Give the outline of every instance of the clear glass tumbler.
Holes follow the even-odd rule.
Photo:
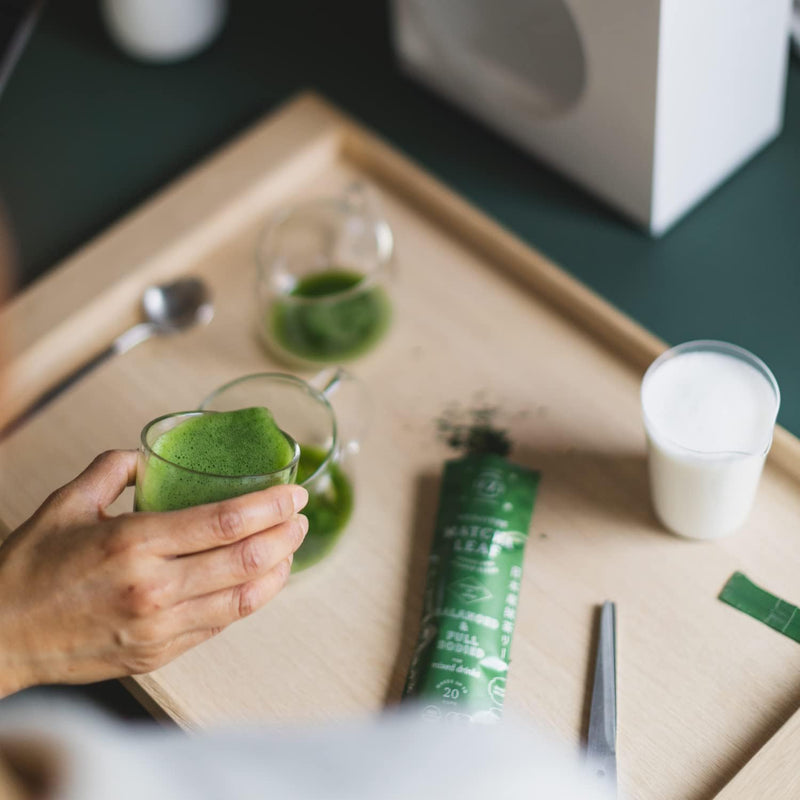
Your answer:
[[[300,447],[290,436],[284,434],[292,447],[294,454],[291,462],[284,468],[267,474],[234,476],[214,474],[196,471],[162,458],[153,449],[158,438],[191,418],[215,412],[207,411],[191,411],[174,413],[159,417],[146,425],[141,434],[135,491],[134,510],[139,511],[169,511],[223,500],[281,484],[293,483],[296,478],[300,456]]]
[[[648,445],[648,462],[652,500],[655,512],[664,525],[673,532],[689,538],[712,539],[733,533],[744,524],[752,507],[763,466],[770,447],[780,402],[780,392],[775,377],[763,361],[744,349],[725,342],[702,340],[686,343],[670,349],[653,362],[643,378],[641,394],[643,415]]]

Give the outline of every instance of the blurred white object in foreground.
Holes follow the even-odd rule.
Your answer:
[[[119,47],[133,57],[148,61],[167,62],[188,58],[201,50],[215,38],[222,26],[225,16],[227,0],[102,0],[101,7],[108,31]]]
[[[474,0],[393,0],[395,45],[403,68],[572,178],[656,235],[661,234],[779,132],[782,125],[789,38],[788,30],[792,0]]]
[[[456,797],[460,800],[601,800],[608,797],[580,763],[521,725],[509,722],[499,726],[454,727],[424,720],[416,713],[388,714],[379,719],[310,728],[244,728],[188,737],[181,732],[123,727],[84,709],[38,704],[27,701],[6,704],[0,728],[0,757],[14,758],[13,741],[24,745],[35,760],[36,746],[51,744],[58,781],[52,797],[61,800],[217,800],[278,798],[285,800],[436,800]]]

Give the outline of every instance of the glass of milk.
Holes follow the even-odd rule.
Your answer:
[[[737,346],[720,341],[702,340],[682,344],[667,351],[651,364],[642,381],[641,400],[648,445],[648,458],[651,492],[655,512],[663,524],[674,533],[695,539],[712,539],[733,533],[743,525],[751,509],[766,456],[770,448],[780,402],[779,387],[770,369],[755,355]]]

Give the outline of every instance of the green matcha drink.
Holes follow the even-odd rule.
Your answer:
[[[298,446],[276,424],[269,410],[260,406],[228,412],[190,412],[162,417],[149,424],[143,431],[134,508],[140,511],[162,511],[179,509],[225,499],[294,480],[299,456]]]
[[[259,323],[266,346],[286,360],[308,366],[339,363],[362,355],[374,346],[388,330],[391,314],[387,289],[390,282],[394,243],[393,234],[370,187],[355,181],[337,195],[310,199],[278,212],[266,227],[257,243],[258,287],[260,298]]]
[[[356,271],[337,268],[332,268],[303,277],[288,295],[274,300],[267,312],[265,321],[267,342],[276,345],[278,349],[306,361],[322,363],[349,360],[367,352],[381,339],[388,329],[391,316],[390,302],[384,288],[367,281],[364,275]]]
[[[353,506],[353,492],[351,484],[340,465],[333,463],[328,465],[325,471],[318,476],[312,477],[326,460],[327,453],[319,448],[302,445],[297,474],[297,482],[306,487],[309,492],[308,504],[303,511],[309,521],[309,529],[305,540],[295,554],[292,571],[298,572],[317,563],[330,553],[342,534],[349,520]]]

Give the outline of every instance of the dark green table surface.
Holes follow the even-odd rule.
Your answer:
[[[27,283],[252,121],[300,89],[313,87],[359,118],[493,216],[667,341],[674,343],[694,338],[721,338],[754,350],[772,366],[783,389],[782,423],[800,435],[800,373],[797,351],[800,340],[800,67],[795,60],[790,69],[785,129],[780,139],[739,172],[662,240],[653,241],[572,185],[399,73],[390,50],[386,4],[375,0],[276,2],[237,0],[222,37],[200,57],[171,67],[134,63],[116,50],[105,34],[94,2],[51,3],[0,101],[0,187],[20,250],[21,283]]]

